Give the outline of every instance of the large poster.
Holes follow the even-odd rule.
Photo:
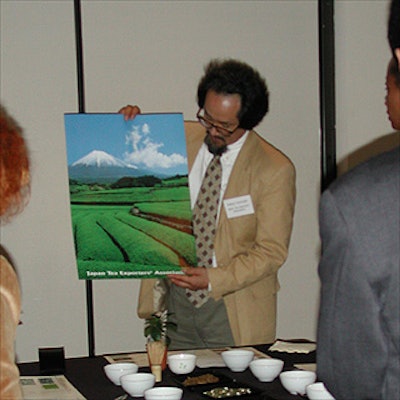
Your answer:
[[[140,114],[133,120],[125,121],[121,114],[65,114],[65,125],[72,224],[79,279],[147,278],[162,277],[170,273],[180,273],[182,266],[196,266],[195,242],[191,226],[192,219],[188,181],[188,171],[184,127],[182,113],[171,114]]]

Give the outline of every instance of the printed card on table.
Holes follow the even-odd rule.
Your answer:
[[[121,114],[65,114],[65,125],[72,224],[79,279],[161,278],[170,273],[180,273],[182,266],[195,266],[197,262],[194,237],[192,231],[192,222],[184,126],[182,113],[167,114],[140,114],[133,120],[125,121]]]
[[[67,379],[64,375],[54,375],[52,376],[20,376],[20,385],[23,395],[23,399],[28,400],[87,400]]]

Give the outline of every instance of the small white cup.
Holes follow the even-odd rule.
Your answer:
[[[155,383],[155,376],[150,373],[137,373],[133,374],[123,375],[120,379],[122,387],[130,396],[135,397],[143,397],[145,391],[153,387]]]
[[[129,374],[136,373],[138,370],[138,365],[134,363],[111,363],[113,364],[108,364],[104,366],[104,371],[107,377],[116,385],[121,385],[120,381],[120,377],[124,375]]]
[[[305,395],[307,386],[315,382],[316,378],[316,373],[312,371],[300,370],[292,370],[290,371],[285,371],[280,373],[279,377],[282,384],[286,390],[292,394],[296,394]]]
[[[262,358],[251,361],[249,366],[252,373],[262,382],[270,382],[274,380],[279,374],[282,370],[284,365],[283,361],[279,359],[269,358]]]
[[[182,399],[183,394],[183,390],[179,388],[175,387],[155,387],[145,391],[144,396],[146,400],[178,400]]]
[[[230,370],[234,372],[242,372],[247,368],[254,357],[254,352],[250,350],[240,349],[234,349],[230,350],[222,351],[221,356],[223,360]]]
[[[307,386],[306,391],[307,395],[310,400],[335,400],[333,396],[331,395],[322,382],[317,382]]]
[[[195,354],[181,353],[179,354],[174,354],[168,355],[168,364],[169,368],[173,373],[178,374],[186,374],[191,373],[194,369],[196,365],[196,360],[197,358]]]

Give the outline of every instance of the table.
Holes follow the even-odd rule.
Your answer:
[[[109,362],[102,356],[95,357],[86,357],[66,359],[66,370],[64,374],[69,381],[89,400],[113,400],[117,397],[126,394],[121,387],[113,385],[104,374],[103,367]],[[282,387],[278,378],[269,383],[262,383],[255,378],[249,369],[239,373],[232,372],[227,368],[196,368],[196,371],[201,371],[202,373],[213,372],[224,375],[233,380],[244,383],[245,386],[253,387],[260,390],[260,394],[251,397],[252,399],[269,400],[304,400],[304,397],[291,395]],[[255,348],[273,357],[282,359],[285,363],[284,370],[293,369],[293,364],[302,363],[315,363],[315,351],[308,354],[269,352],[268,349],[270,345],[264,345],[252,346]],[[18,365],[22,376],[36,375],[40,375],[39,364],[37,361],[32,363],[21,363]],[[163,381],[155,385],[157,386],[178,386],[173,376],[176,376],[167,369],[163,373]],[[183,400],[205,400],[205,397],[188,389],[184,389]],[[144,372],[148,372],[149,368],[143,367],[138,370]],[[129,400],[133,399],[128,397]]]

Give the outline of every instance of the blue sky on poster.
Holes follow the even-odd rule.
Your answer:
[[[65,128],[67,148],[67,160],[68,166],[95,150],[103,151],[130,164],[159,172],[186,174],[187,170],[186,146],[183,125],[183,116],[179,113],[171,114],[140,114],[133,120],[125,121],[121,114],[65,114]]]

